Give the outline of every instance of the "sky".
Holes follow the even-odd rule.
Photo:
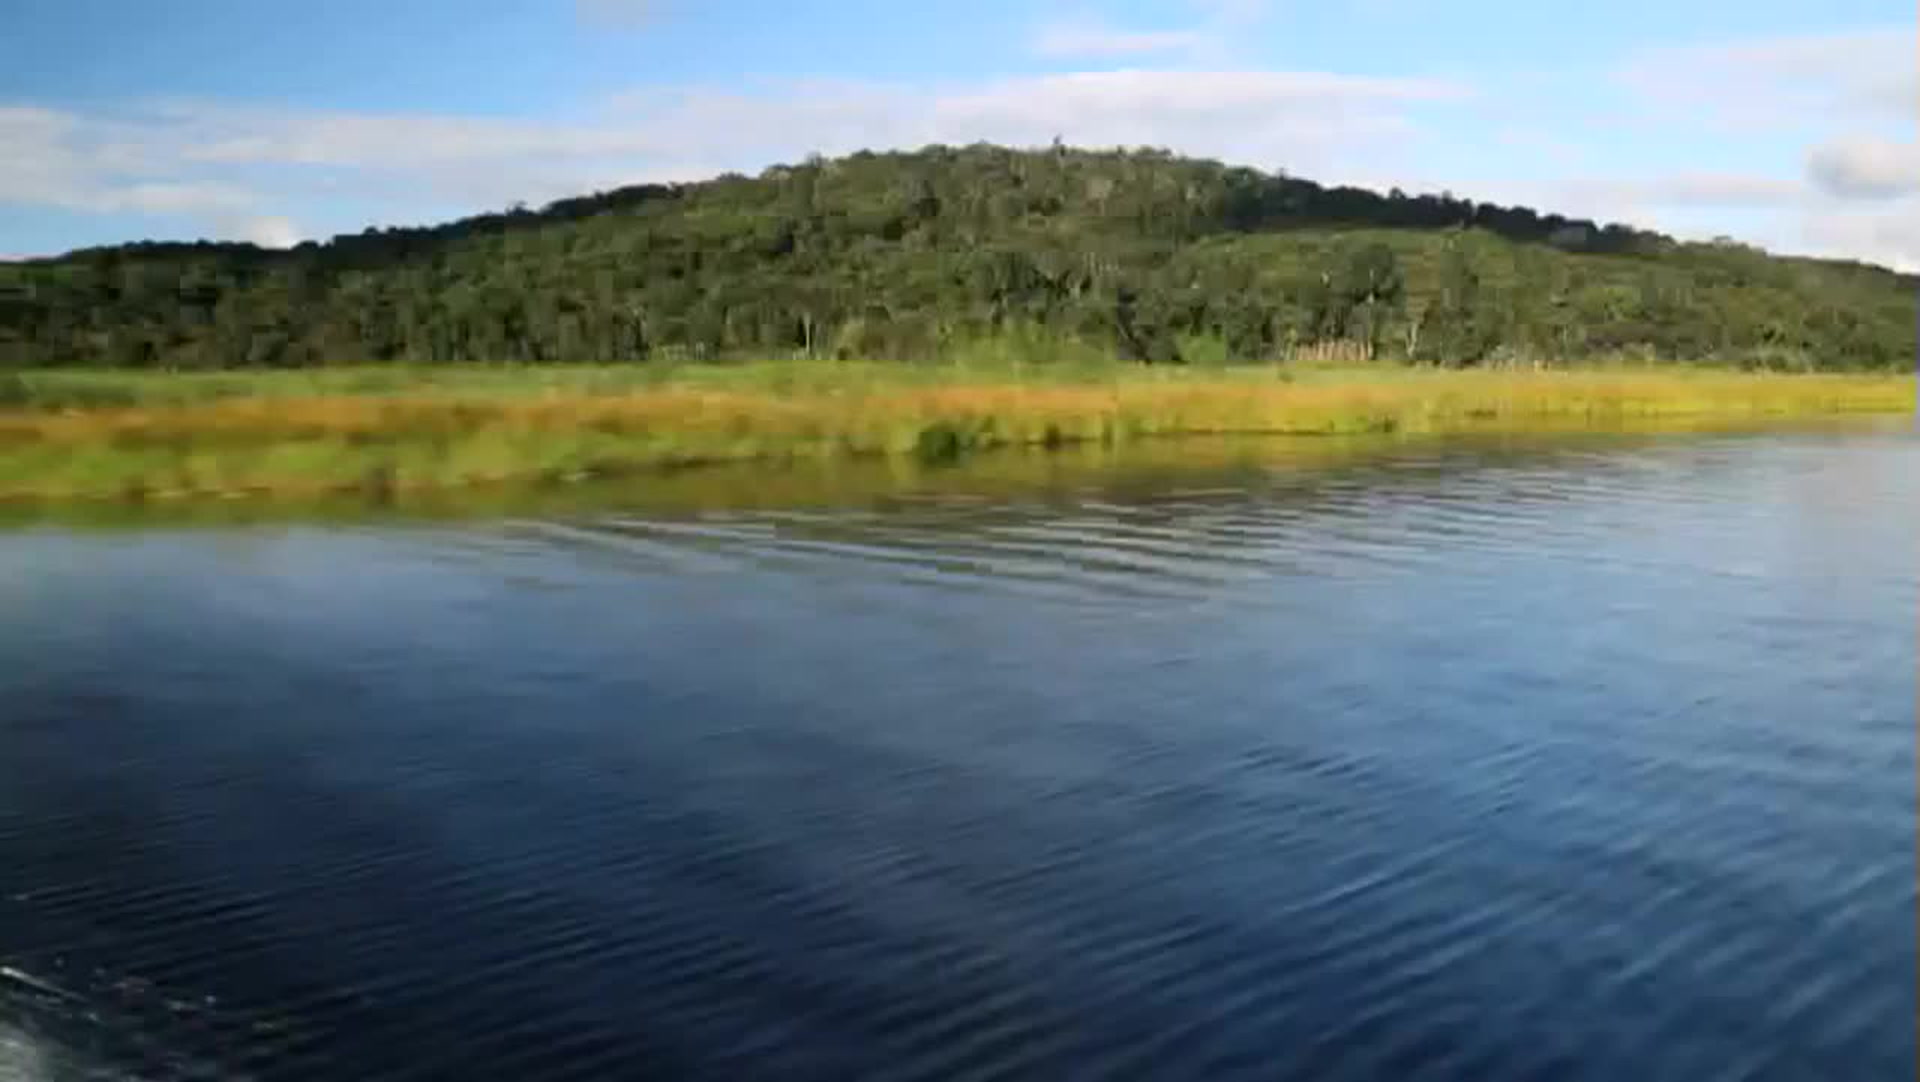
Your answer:
[[[919,4],[845,0],[0,0],[0,257],[143,239],[242,239],[278,246],[379,226],[419,224],[644,181],[689,180],[826,154],[984,140],[1017,145],[1154,146],[1322,181],[1432,191],[1653,228],[1691,239],[1725,235],[1777,251],[1838,256],[1920,270],[1920,49],[1914,0],[1624,0],[1603,4],[1485,0],[942,0]]]

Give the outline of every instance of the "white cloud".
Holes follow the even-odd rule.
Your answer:
[[[27,106],[0,106],[0,146],[19,140],[49,140],[58,138],[73,126],[73,118],[63,113],[49,109]]]
[[[198,213],[245,206],[254,196],[243,188],[214,178],[168,176],[160,167],[167,155],[128,142],[128,132],[116,122],[99,123],[74,114],[32,107],[0,107],[0,202],[45,206],[84,212]]]
[[[1121,27],[1093,14],[1040,25],[1030,44],[1031,51],[1043,57],[1098,59],[1150,55],[1180,57],[1193,66],[1234,67],[1234,56],[1249,30],[1270,12],[1271,0],[1188,0],[1196,20],[1191,25],[1155,28]]]
[[[1737,124],[1774,126],[1828,121],[1836,115],[1851,121],[1891,121],[1910,125],[1920,104],[1920,69],[1916,61],[1916,29],[1909,24],[1836,33],[1760,39],[1643,51],[1620,69],[1619,78],[1662,110],[1695,110],[1697,115]]]
[[[1920,143],[1861,137],[1835,140],[1814,147],[1808,154],[1807,168],[1810,178],[1824,190],[1838,197],[1850,199],[1884,199],[1920,192]]]
[[[1469,91],[1448,82],[1299,72],[1122,70],[1010,78],[982,83],[924,85],[814,80],[726,90],[677,90],[626,95],[573,120],[541,122],[454,116],[249,109],[217,104],[172,104],[148,110],[135,122],[75,115],[41,120],[43,128],[64,133],[40,142],[69,158],[110,129],[138,128],[133,154],[154,170],[218,175],[237,167],[284,167],[406,177],[445,191],[503,176],[518,182],[545,175],[578,188],[580,177],[675,173],[691,162],[744,169],[819,152],[985,140],[1021,144],[1045,143],[1055,135],[1090,145],[1170,144],[1203,152],[1232,153],[1235,143],[1268,151],[1364,142],[1405,126],[1407,107],[1463,100]],[[98,153],[85,155],[94,167],[104,166]]]
[[[211,103],[171,104],[155,111],[159,128],[166,129],[181,161],[218,165],[270,163],[301,166],[376,167],[392,170],[424,169],[499,160],[572,159],[661,152],[665,145],[642,130],[612,125],[554,123],[430,114],[386,114],[250,109]]]
[[[1799,176],[1776,175],[1670,178],[1640,191],[1622,190],[1610,193],[1636,222],[1655,217],[1686,223],[1740,221],[1747,238],[1781,251],[1862,259],[1911,270],[1920,259],[1920,172],[1920,156],[1911,133],[1920,102],[1920,56],[1912,23],[1807,35],[1753,39],[1644,50],[1617,67],[1615,78],[1643,106],[1638,129],[1655,138],[1693,140],[1706,152],[1759,146],[1759,138],[1801,145]]]
[[[247,205],[257,197],[243,188],[217,182],[196,180],[140,182],[108,186],[74,196],[73,205],[85,209],[112,211],[134,211],[150,213],[194,213]]]
[[[1412,109],[1462,102],[1470,92],[1452,83],[1305,72],[1152,70],[1085,72],[937,84],[813,80],[643,92],[610,99],[570,117],[540,121],[476,116],[285,109],[202,101],[166,101],[121,110],[80,112],[27,107],[0,108],[0,202],[84,211],[185,215],[217,233],[282,242],[294,232],[274,221],[295,208],[311,222],[314,203],[358,203],[334,228],[356,230],[369,212],[399,222],[566,196],[627,183],[694,178],[822,153],[980,141],[1040,146],[1057,136],[1080,145],[1159,145],[1313,175],[1393,152],[1412,126]]]
[[[1804,195],[1804,186],[1797,182],[1759,175],[1728,173],[1677,173],[1645,178],[1575,182],[1569,186],[1576,190],[1586,188],[1601,198],[1652,207],[1709,207],[1728,208],[1777,207],[1792,203]]]
[[[51,110],[27,107],[0,107],[0,201],[33,204],[59,205],[70,194],[76,174],[84,171],[68,144],[78,123],[77,118]]]
[[[1448,186],[1467,196],[1695,235],[1726,232],[1778,246],[1913,265],[1914,195],[1920,175],[1910,134],[1886,131],[1914,84],[1911,30],[1703,46],[1643,53],[1624,66],[1622,78],[1663,108],[1647,131],[1694,133],[1699,117],[1738,122],[1761,116],[1785,126],[1808,147],[1802,169],[1782,175],[1704,169],[1641,175],[1595,175],[1614,163],[1588,138],[1565,81],[1489,95],[1448,80],[1266,71],[1216,62],[1208,50],[1267,9],[1245,0],[1193,0],[1194,25],[1166,30],[1125,30],[1090,21],[1043,27],[1034,46],[1058,55],[1163,55],[1163,66],[942,82],[770,81],[648,90],[594,102],[569,115],[540,119],[270,108],[215,101],[170,101],[114,110],[66,111],[0,103],[0,204],[184,215],[213,234],[289,245],[314,226],[356,231],[370,217],[398,225],[639,182],[692,179],[825,153],[985,141],[1010,144],[1155,145],[1325,180],[1429,191]],[[1495,172],[1423,184],[1432,161],[1473,162],[1520,145],[1546,178],[1527,182]],[[1423,143],[1437,110],[1451,110],[1486,139],[1485,147]],[[1503,116],[1517,102],[1537,108],[1521,129]],[[1728,145],[1701,141],[1702,162]],[[654,7],[605,1],[623,11]]]
[[[1866,210],[1856,206],[1826,206],[1802,218],[1794,247],[1807,253],[1874,262],[1908,272],[1920,272],[1920,197],[1910,197]]]
[[[289,217],[273,215],[259,215],[232,220],[224,233],[266,248],[288,248],[298,244],[305,238],[297,224]]]
[[[1267,159],[1292,149],[1316,152],[1332,144],[1359,143],[1406,127],[1405,105],[1465,98],[1464,89],[1440,82],[1368,78],[1308,73],[1139,71],[1135,70],[1022,78],[936,96],[928,110],[936,135],[957,141],[981,138],[1031,144],[1059,134],[1070,142],[1093,145],[1173,144],[1190,151]]]
[[[1755,174],[1676,173],[1672,174],[1601,178],[1572,176],[1549,180],[1515,181],[1501,178],[1373,175],[1360,178],[1363,185],[1382,190],[1396,184],[1414,193],[1447,190],[1478,201],[1525,206],[1570,217],[1622,223],[1696,242],[1727,235],[1778,253],[1858,260],[1909,272],[1920,271],[1920,195],[1868,205],[1834,198],[1814,184]]]
[[[1466,89],[1438,81],[1381,79],[1324,74],[1235,71],[1120,70],[1009,78],[984,83],[926,86],[844,83],[779,88],[770,93],[719,92],[634,98],[624,103],[636,122],[675,148],[681,159],[728,163],[746,169],[815,152],[837,154],[862,149],[987,141],[1017,145],[1043,145],[1057,136],[1077,146],[1154,145],[1299,171],[1348,168],[1354,160],[1397,150],[1397,140],[1411,125],[1412,110],[1463,100]]]
[[[1124,30],[1093,21],[1048,24],[1038,31],[1032,46],[1034,53],[1049,57],[1107,57],[1187,51],[1205,47],[1211,40],[1204,32],[1192,29],[1172,30]]]

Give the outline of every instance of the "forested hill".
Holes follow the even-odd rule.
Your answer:
[[[1451,198],[1371,193],[1152,151],[1015,150],[985,145],[821,160],[687,185],[637,187],[428,228],[372,231],[280,252],[233,244],[133,244],[0,267],[0,366],[233,367],[392,361],[640,361],[659,358],[815,355],[917,360],[996,341],[1040,359],[1090,351],[1165,364],[1325,355],[1386,357],[1464,365],[1514,358],[1566,361],[1625,355],[1777,367],[1890,368],[1914,364],[1917,279],[1868,265],[1772,256],[1734,244],[1681,244],[1661,235]]]

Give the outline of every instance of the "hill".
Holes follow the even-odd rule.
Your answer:
[[[230,368],[396,361],[421,363],[603,361],[798,355],[920,359],[995,340],[1036,359],[1093,351],[1156,364],[1327,355],[1470,365],[1514,357],[1569,361],[1624,356],[1785,368],[1893,369],[1914,363],[1917,279],[1868,265],[1776,256],[1729,243],[1691,244],[1643,231],[1443,196],[1372,193],[1153,151],[1020,150],[982,145],[811,161],[684,185],[634,187],[425,228],[373,231],[277,252],[239,244],[131,244],[0,267],[0,367]]]

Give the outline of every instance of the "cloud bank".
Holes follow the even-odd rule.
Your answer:
[[[355,230],[371,216],[398,224],[639,182],[692,179],[825,153],[989,141],[1014,144],[1151,145],[1337,182],[1436,189],[1688,233],[1715,232],[1715,214],[1751,223],[1743,238],[1778,247],[1920,267],[1920,159],[1911,132],[1919,91],[1911,27],[1642,51],[1613,66],[1608,85],[1639,109],[1630,122],[1655,135],[1735,147],[1754,123],[1795,134],[1801,158],[1779,173],[1691,169],[1642,175],[1595,172],[1572,118],[1526,159],[1558,171],[1547,179],[1453,176],[1430,160],[1436,128],[1470,132],[1513,157],[1502,92],[1495,84],[1206,64],[1235,27],[1263,16],[1264,3],[1196,1],[1191,25],[1144,30],[1082,20],[1037,27],[1030,48],[1049,56],[1128,61],[1130,67],[933,82],[807,80],[648,89],[584,102],[568,115],[537,118],[277,108],[231,101],[149,101],[80,109],[0,101],[0,204],[80,213],[169,215],[215,235],[284,246],[303,236],[301,226]],[[579,0],[581,17],[645,18],[655,4],[633,0]]]
[[[1920,194],[1920,144],[1868,137],[1837,140],[1816,146],[1808,154],[1807,167],[1810,178],[1823,190],[1841,199],[1882,200]]]

